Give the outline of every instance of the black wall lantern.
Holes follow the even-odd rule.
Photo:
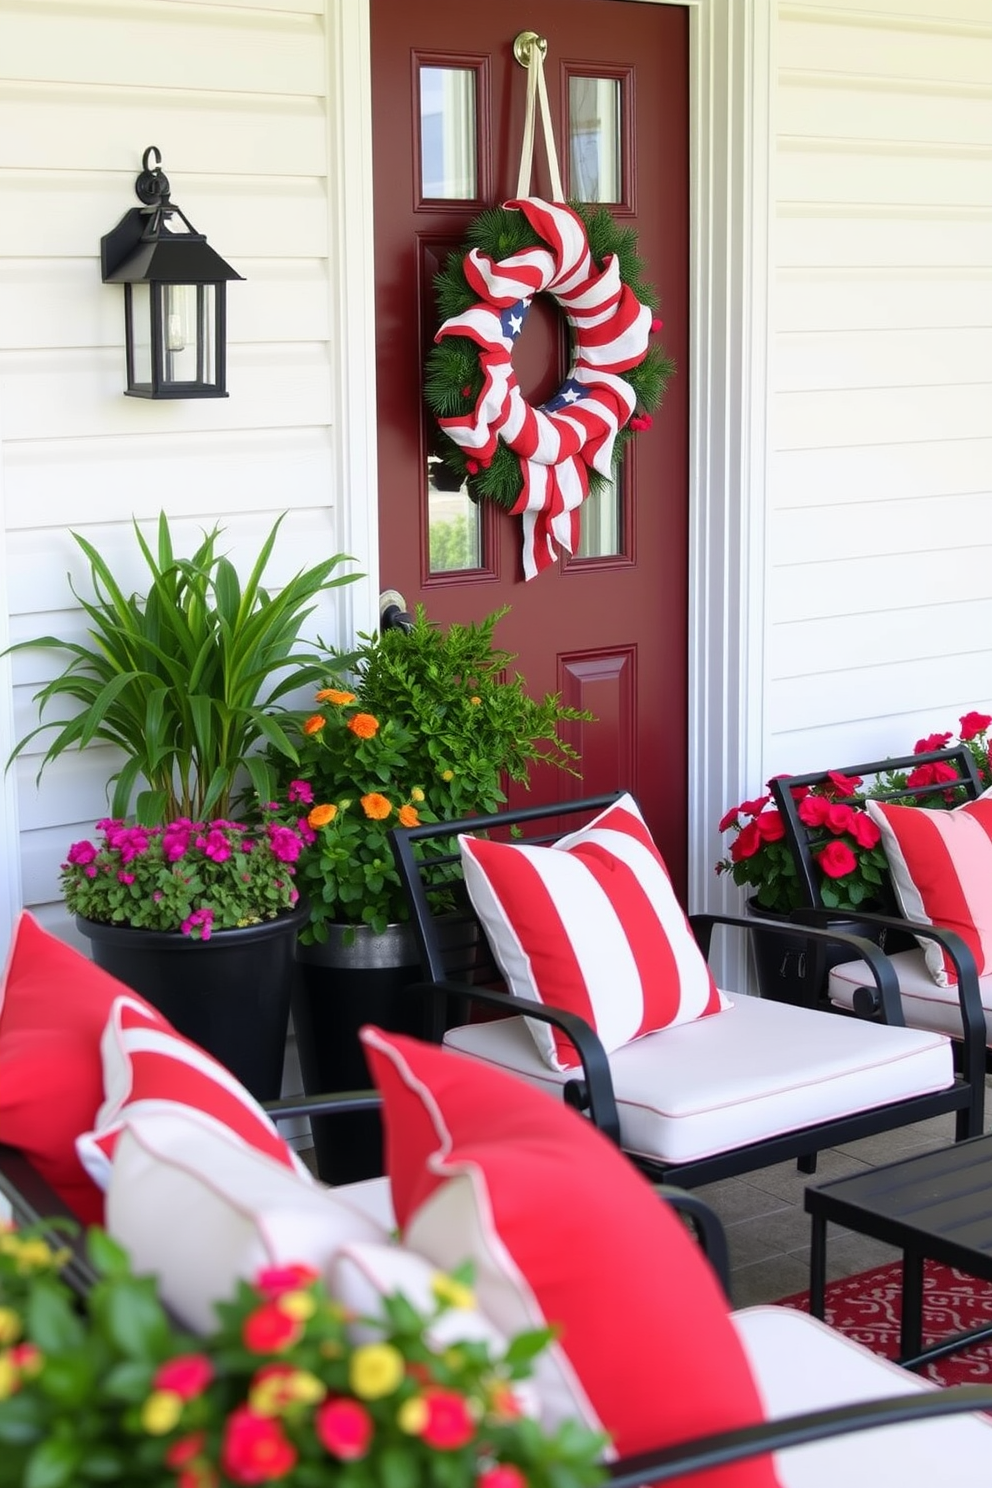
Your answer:
[[[145,151],[134,191],[144,206],[131,209],[100,242],[103,282],[124,284],[127,376],[126,395],[156,399],[226,397],[226,281],[243,278],[212,249],[170,198],[170,183],[161,169],[161,154],[154,145]]]

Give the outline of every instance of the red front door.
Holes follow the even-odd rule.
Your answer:
[[[381,582],[440,622],[479,619],[504,603],[512,607],[496,632],[534,693],[553,691],[596,716],[569,737],[583,751],[581,781],[549,771],[533,784],[535,800],[628,788],[638,797],[680,890],[684,891],[686,844],[688,392],[688,24],[683,8],[621,0],[506,0],[496,7],[444,0],[371,0]],[[632,440],[616,494],[583,509],[581,550],[525,583],[520,519],[489,503],[475,505],[464,491],[439,490],[432,450],[434,425],[422,396],[422,367],[438,325],[433,278],[481,210],[516,196],[528,75],[513,55],[514,38],[525,30],[547,39],[545,74],[566,197],[606,203],[618,224],[635,229],[645,277],[658,290],[664,327],[660,339],[678,367],[651,428]],[[532,404],[552,395],[567,371],[567,344],[559,311],[538,297],[514,355],[514,368]],[[529,194],[551,198],[550,181],[539,130]]]

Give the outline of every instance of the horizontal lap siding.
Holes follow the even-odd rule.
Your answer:
[[[924,733],[956,727],[959,715],[971,707],[992,708],[992,11],[987,0],[844,0],[844,4],[781,3],[778,15],[770,421],[772,448],[767,521],[767,762],[769,773],[813,768],[907,750]]]
[[[220,521],[231,557],[245,569],[280,511],[289,510],[267,578],[274,587],[319,556],[336,552],[335,434],[330,415],[333,377],[327,183],[328,126],[324,0],[101,0],[0,0],[0,419],[6,558],[3,591],[11,640],[81,631],[81,616],[71,608],[66,572],[85,586],[86,567],[67,530],[83,532],[135,588],[142,584],[130,519],[170,511],[180,551],[190,551],[203,528]],[[157,403],[123,397],[123,295],[100,281],[99,240],[135,204],[134,183],[145,147],[159,146],[175,203],[245,279],[228,285],[228,399]],[[15,767],[24,902],[62,932],[56,873],[66,846],[106,810],[104,786],[114,764],[109,749],[60,759],[36,789],[37,752]],[[38,721],[32,694],[54,672],[51,658],[34,651],[13,658],[13,735],[18,738]],[[334,637],[335,609],[329,600],[321,613],[321,632]]]

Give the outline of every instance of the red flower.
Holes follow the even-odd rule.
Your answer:
[[[854,795],[863,783],[861,777],[848,776],[838,771],[831,771],[827,773],[827,777],[836,795],[842,797],[848,797]]]
[[[917,741],[913,750],[913,754],[918,754],[942,750],[947,746],[952,738],[952,732],[935,733]],[[967,715],[971,717],[980,715]]]
[[[843,877],[857,868],[857,860],[851,848],[845,843],[837,840],[828,843],[820,853],[816,855],[816,860],[823,872],[829,877],[835,879]]]
[[[242,1339],[246,1347],[253,1353],[270,1353],[283,1351],[297,1341],[302,1335],[304,1328],[302,1321],[291,1317],[279,1307],[276,1301],[264,1303],[245,1319],[242,1326]]]
[[[830,831],[838,835],[850,830],[854,817],[854,812],[848,804],[830,802],[824,817],[824,823]]]
[[[943,761],[936,761],[919,766],[907,776],[907,785],[911,787],[918,787],[934,786],[949,782],[956,782],[960,779],[953,766]]]
[[[177,1357],[161,1365],[153,1376],[152,1389],[174,1392],[186,1402],[203,1393],[214,1377],[214,1368],[209,1358],[199,1353]]]
[[[880,830],[873,820],[864,812],[853,812],[849,831],[859,846],[868,849],[874,848],[880,840],[881,836]]]
[[[272,1301],[285,1293],[303,1288],[318,1279],[319,1274],[314,1268],[300,1264],[262,1268],[256,1275],[253,1283],[256,1289],[268,1299]]]
[[[737,862],[744,858],[750,857],[758,852],[762,844],[762,840],[755,822],[751,820],[741,831],[730,847],[730,856],[733,862]]]
[[[422,1398],[427,1408],[427,1418],[420,1436],[426,1444],[438,1450],[456,1450],[466,1445],[474,1435],[475,1425],[465,1398],[456,1392],[439,1387],[426,1389]]]
[[[761,797],[756,799],[742,802],[738,810],[743,814],[756,817],[760,814],[771,799],[770,794],[766,794]]]
[[[831,803],[823,797],[810,795],[802,800],[798,809],[798,817],[806,826],[819,827],[825,824],[829,808]]]
[[[527,1480],[519,1468],[511,1464],[505,1463],[496,1465],[487,1469],[477,1477],[476,1482],[477,1488],[527,1488]]]
[[[728,830],[731,826],[735,824],[741,807],[735,807],[728,811],[721,820],[718,825],[718,831],[722,832]]]
[[[960,722],[960,741],[966,742],[985,732],[992,724],[992,715],[987,715],[972,711],[961,717]]]
[[[336,1398],[325,1401],[315,1413],[314,1426],[318,1438],[327,1451],[342,1461],[358,1460],[366,1455],[374,1433],[374,1423],[368,1411],[360,1402],[346,1398]]]
[[[785,824],[779,812],[773,809],[762,813],[755,818],[754,823],[762,840],[766,842],[780,841],[785,835]]]
[[[185,1466],[202,1452],[207,1434],[203,1431],[197,1431],[174,1441],[166,1451],[164,1460],[167,1466],[175,1468]]]
[[[221,1467],[224,1473],[236,1483],[259,1484],[284,1476],[297,1464],[297,1453],[277,1420],[256,1415],[244,1405],[231,1413],[225,1425],[221,1453]]]

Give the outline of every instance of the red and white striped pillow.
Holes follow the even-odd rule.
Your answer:
[[[513,994],[576,1013],[594,1028],[607,1053],[651,1032],[717,1012],[730,1004],[719,993],[675,895],[665,866],[634,800],[626,794],[582,829],[549,846],[498,843],[466,835],[459,838],[463,870],[469,895],[491,944],[495,958]],[[572,1044],[547,1024],[528,1020],[542,1057],[555,1070],[573,1069],[579,1063]]]
[[[119,1137],[131,1114],[194,1112],[223,1133],[264,1154],[308,1179],[311,1175],[279,1133],[261,1106],[231,1073],[197,1045],[179,1035],[166,1020],[135,998],[122,996],[113,1001],[101,1041],[105,1098],[97,1113],[93,1129],[77,1137],[77,1155],[90,1176],[104,1191],[109,1185],[112,1159]]]
[[[900,909],[907,919],[954,931],[963,938],[975,957],[979,975],[992,971],[992,793],[986,792],[981,798],[949,810],[932,810],[867,800],[867,811],[879,827]],[[921,939],[928,969],[939,986],[955,986],[957,978],[953,965],[935,942]]]

